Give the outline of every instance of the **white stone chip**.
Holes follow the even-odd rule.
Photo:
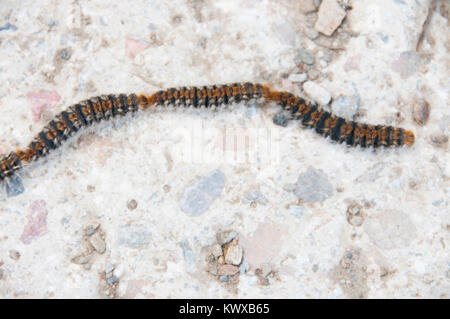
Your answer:
[[[345,17],[347,12],[338,4],[336,0],[323,0],[320,6],[317,20],[315,25],[315,29],[319,32],[327,36],[331,36],[333,33],[339,26]]]

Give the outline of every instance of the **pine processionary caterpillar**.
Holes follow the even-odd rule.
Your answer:
[[[304,126],[312,128],[319,134],[341,143],[345,142],[349,146],[371,147],[413,145],[415,137],[412,131],[390,126],[363,124],[338,117],[288,92],[273,91],[266,85],[247,83],[236,83],[227,85],[214,85],[210,86],[173,88],[159,91],[151,95],[122,94],[118,95],[104,95],[88,99],[72,106],[59,114],[43,128],[25,150],[18,150],[6,155],[0,156],[0,182],[10,177],[21,168],[38,159],[45,156],[52,150],[57,148],[66,140],[84,126],[89,126],[93,123],[129,113],[133,113],[140,109],[144,110],[153,106],[164,106],[168,105],[202,107],[220,106],[247,100],[263,98],[266,102],[275,102],[288,112]]]

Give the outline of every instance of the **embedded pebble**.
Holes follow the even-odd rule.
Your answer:
[[[239,271],[241,275],[246,274],[244,273],[248,272],[249,268],[250,268],[248,262],[244,260],[241,264],[239,268]]]
[[[18,251],[14,250],[10,250],[9,253],[10,258],[16,261],[20,259],[21,255]]]
[[[90,260],[90,256],[82,255],[78,255],[80,256],[77,256],[71,259],[72,262],[76,264],[87,264]]]
[[[358,227],[362,225],[364,221],[364,216],[362,210],[362,206],[357,203],[353,203],[347,208],[347,212],[346,214],[348,223],[354,226]]]
[[[137,207],[137,201],[133,199],[132,199],[128,201],[127,203],[127,207],[131,212],[131,210],[135,210]]]
[[[307,74],[305,73],[294,73],[296,74],[291,74],[288,78],[289,81],[296,83],[302,83],[306,81],[307,79]]]
[[[445,148],[447,145],[449,140],[447,135],[443,134],[436,134],[431,136],[431,143],[436,146],[441,148]]]
[[[300,174],[296,183],[296,187],[294,193],[298,198],[306,202],[321,202],[325,200],[330,197],[333,193],[333,188],[327,178],[325,174],[318,170],[310,166],[307,172]]]
[[[237,233],[234,231],[225,231],[223,232],[219,232],[216,237],[217,237],[217,240],[220,245],[224,245],[224,244],[228,243],[234,239],[237,238]]]
[[[308,65],[313,65],[315,61],[315,58],[313,54],[306,50],[302,49],[300,49],[299,53],[299,57],[302,62]]]
[[[119,282],[119,278],[115,277],[117,276],[112,275],[111,277],[106,278],[106,283],[107,281],[108,285],[112,286],[114,284]]]
[[[340,25],[346,15],[346,11],[338,4],[336,0],[323,0],[319,8],[317,22],[316,20],[315,28],[317,31],[327,36],[331,36],[334,32]]]
[[[356,95],[351,97],[344,96],[340,96],[335,99],[332,103],[331,107],[332,111],[332,113],[336,115],[347,119],[351,119],[357,114],[359,107],[359,96]]]
[[[419,99],[414,103],[412,113],[414,121],[418,124],[422,126],[424,126],[427,122],[429,118],[430,113],[430,109],[429,105],[427,101],[423,99]]]
[[[227,275],[223,275],[221,276],[220,276],[219,280],[222,282],[227,282],[229,278]]]
[[[120,228],[119,233],[118,239],[119,245],[125,245],[131,248],[135,248],[135,249],[144,247],[148,245],[152,236],[151,232],[149,232],[145,226],[141,225],[127,225]]]
[[[106,244],[104,240],[101,237],[99,233],[96,233],[89,237],[89,242],[92,246],[98,253],[103,254],[106,250]]]
[[[243,255],[243,251],[241,246],[239,245],[238,244],[236,240],[233,240],[226,248],[225,246],[224,253],[225,263],[229,264],[238,265],[241,263]]]
[[[67,49],[63,49],[60,51],[60,55],[62,59],[67,60],[70,58],[70,53]]]
[[[316,83],[312,81],[308,81],[303,84],[303,88],[306,94],[321,105],[326,105],[330,102],[331,98],[331,96],[329,92]]]
[[[220,245],[218,244],[214,244],[211,248],[211,252],[214,257],[217,258],[223,255],[222,249]]]
[[[6,191],[7,197],[14,197],[19,195],[23,193],[25,190],[22,180],[19,176],[15,175],[16,176],[12,176],[6,184]]]
[[[281,111],[274,115],[274,116],[272,120],[274,124],[279,126],[286,127],[287,127],[289,121],[289,117],[284,113],[286,112]]]
[[[222,264],[224,265],[219,265],[217,271],[218,269],[218,275],[222,276],[223,275],[231,276],[239,272],[239,267],[233,265],[227,264]]]
[[[6,25],[0,27],[0,31],[11,30],[16,31],[17,29],[17,27],[8,22]]]
[[[206,177],[199,179],[186,188],[180,201],[180,206],[184,213],[190,216],[194,217],[202,215],[220,195],[225,184],[226,178],[224,174],[220,170],[216,170]]]
[[[183,256],[189,270],[189,271],[193,271],[195,267],[195,261],[194,254],[187,240],[183,240],[180,244],[183,250]]]
[[[90,225],[86,228],[84,232],[85,232],[85,235],[89,236],[93,235],[98,228],[99,228],[100,224],[99,223],[95,223],[91,225]]]

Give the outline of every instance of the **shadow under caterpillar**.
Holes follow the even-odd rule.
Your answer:
[[[413,132],[390,126],[363,124],[338,117],[301,98],[287,92],[272,91],[268,86],[254,83],[236,83],[232,84],[197,87],[184,87],[161,90],[151,95],[122,94],[118,95],[104,95],[88,99],[76,104],[61,112],[43,128],[25,150],[17,150],[6,155],[0,156],[0,182],[13,175],[16,171],[46,155],[52,150],[57,148],[66,140],[83,127],[117,116],[135,112],[140,109],[144,110],[153,106],[166,106],[171,104],[177,106],[207,107],[224,105],[262,98],[268,102],[275,102],[291,114],[292,118],[301,121],[302,125],[314,129],[319,134],[325,137],[329,137],[334,141],[352,146],[371,147],[413,145],[415,138]]]

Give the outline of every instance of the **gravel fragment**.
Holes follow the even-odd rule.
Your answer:
[[[71,259],[72,262],[76,264],[85,264],[89,263],[90,259],[90,256],[86,255],[80,255]]]
[[[302,83],[306,81],[307,79],[307,74],[305,73],[298,73],[294,74],[291,74],[288,78],[289,81],[296,83]]]
[[[97,229],[99,228],[100,224],[98,223],[92,223],[94,224],[90,225],[87,227],[86,228],[84,232],[86,236],[90,236],[94,234]]]
[[[184,193],[180,201],[180,208],[188,215],[194,217],[202,215],[220,195],[225,184],[226,178],[224,174],[220,170],[216,170],[206,177],[199,179],[185,189]]]
[[[449,139],[447,135],[443,134],[435,134],[431,136],[431,142],[434,146],[442,148],[446,148]]]
[[[136,209],[137,207],[137,201],[133,199],[132,199],[128,201],[127,204],[127,208],[131,211]]]
[[[243,251],[241,246],[239,245],[238,244],[237,240],[233,240],[229,245],[225,247],[224,252],[225,263],[229,264],[238,265],[241,263],[243,255]]]
[[[7,197],[13,197],[17,196],[21,194],[25,191],[25,189],[23,185],[22,180],[19,176],[15,175],[17,176],[12,176],[6,184],[6,189]]]
[[[220,276],[219,280],[222,282],[226,282],[230,279],[229,278],[227,275],[224,275]]]
[[[191,272],[195,270],[195,261],[194,254],[187,240],[183,240],[180,244],[183,250],[183,256],[187,266],[188,270]]]
[[[299,53],[299,57],[301,61],[305,64],[309,65],[313,65],[315,61],[315,58],[313,54],[308,51],[304,49],[300,49]]]
[[[416,100],[413,106],[413,113],[412,111],[414,121],[418,124],[422,126],[424,126],[427,122],[429,118],[430,112],[430,110],[429,103],[423,99],[419,99],[417,100]]]
[[[141,248],[147,246],[152,236],[151,232],[149,232],[145,226],[141,225],[127,225],[120,228],[118,237],[119,245],[125,245],[129,247],[137,249],[137,248]]]
[[[318,13],[318,17],[315,25],[315,29],[319,32],[327,36],[331,36],[334,32],[340,25],[346,15],[346,11],[338,4],[336,0],[323,0],[320,6]]]
[[[333,193],[333,188],[327,178],[325,174],[318,170],[312,167],[308,167],[310,168],[304,173],[300,174],[296,183],[296,187],[294,193],[298,198],[306,202],[321,202],[325,200],[330,197]]]
[[[239,272],[239,267],[232,265],[228,264],[218,265],[218,275],[222,276],[223,275],[231,276]]]
[[[2,31],[11,30],[16,31],[17,29],[18,28],[10,23],[8,23],[5,25],[0,27],[0,32]]]
[[[211,248],[211,252],[214,257],[217,258],[223,255],[223,252],[221,246],[218,244],[214,244]]]
[[[20,259],[21,255],[18,251],[14,250],[10,250],[9,253],[10,258],[16,261]]]
[[[244,260],[241,264],[239,268],[239,271],[241,275],[245,274],[249,270],[249,266],[248,262]]]
[[[103,254],[106,250],[106,244],[102,237],[101,237],[99,233],[96,233],[89,237],[89,242],[92,246],[98,253]]]
[[[274,124],[279,126],[286,127],[287,127],[289,121],[289,117],[286,115],[284,111],[279,111],[281,112],[276,113],[273,118],[272,120]]]
[[[330,102],[331,98],[331,96],[329,92],[316,83],[312,81],[308,81],[303,84],[303,88],[306,94],[321,105],[326,105]]]
[[[362,210],[362,206],[357,203],[353,203],[347,208],[347,212],[346,214],[348,223],[354,226],[358,227],[362,225],[364,221],[364,215]]]
[[[222,231],[224,232],[219,232],[216,237],[219,244],[222,245],[228,243],[234,239],[237,238],[237,233],[234,231]]]

